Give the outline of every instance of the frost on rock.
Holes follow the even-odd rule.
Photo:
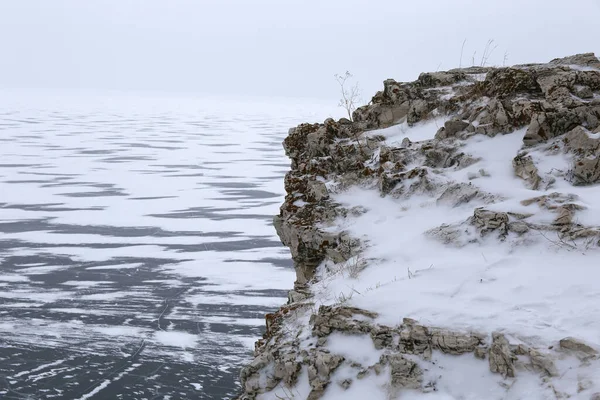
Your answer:
[[[280,239],[291,251],[297,278],[286,305],[266,317],[266,333],[255,345],[255,359],[241,371],[242,400],[287,398],[334,399],[364,387],[368,380],[374,398],[419,398],[435,391],[453,398],[556,398],[591,399],[600,394],[599,313],[596,287],[600,273],[592,266],[600,237],[600,156],[600,61],[591,52],[540,63],[499,68],[475,67],[421,74],[415,82],[403,83],[388,78],[369,104],[354,111],[353,121],[328,119],[321,124],[303,124],[291,129],[283,145],[292,165],[284,180],[287,195],[274,224]],[[349,343],[373,342],[368,349],[340,349],[339,336],[363,338]],[[463,367],[473,375],[467,382],[460,381]],[[368,351],[375,357],[351,357]]]

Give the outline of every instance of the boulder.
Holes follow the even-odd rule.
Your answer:
[[[497,333],[493,333],[492,337],[493,341],[488,352],[488,357],[490,369],[491,372],[498,373],[505,377],[515,378],[515,367],[514,363],[515,359],[510,350],[509,344],[504,335]]]
[[[521,153],[514,158],[512,162],[513,169],[516,176],[524,180],[527,184],[530,189],[535,190],[539,190],[542,179],[539,175],[538,170],[531,156]]]

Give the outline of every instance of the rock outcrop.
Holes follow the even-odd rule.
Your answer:
[[[256,344],[254,360],[241,371],[242,399],[255,399],[277,387],[292,389],[303,372],[307,375],[310,388],[308,399],[319,399],[331,384],[347,389],[357,380],[387,373],[391,394],[404,390],[427,392],[436,390],[436,383],[425,372],[433,354],[468,355],[487,360],[489,371],[509,380],[529,371],[545,378],[542,382],[563,397],[551,382],[558,374],[555,362],[559,354],[572,353],[585,362],[600,357],[594,348],[574,338],[565,338],[550,349],[512,343],[502,332],[459,332],[405,318],[396,327],[377,323],[377,313],[347,306],[343,299],[332,305],[316,305],[310,287],[318,277],[318,271],[324,263],[349,263],[364,249],[364,242],[346,232],[329,229],[337,219],[361,214],[362,210],[346,208],[335,201],[334,195],[353,186],[370,187],[382,195],[400,199],[423,194],[448,207],[476,204],[472,216],[462,222],[443,225],[427,231],[427,235],[445,244],[459,247],[487,240],[523,245],[543,234],[568,247],[583,239],[587,246],[598,246],[600,229],[576,217],[585,207],[576,196],[551,191],[558,181],[578,187],[600,183],[600,60],[590,53],[553,60],[545,64],[519,65],[507,68],[475,67],[421,74],[415,82],[403,83],[388,79],[369,105],[356,109],[352,121],[327,119],[323,124],[302,124],[291,130],[284,143],[285,152],[291,160],[291,169],[285,177],[286,199],[273,223],[282,241],[290,249],[298,275],[288,303],[275,313],[267,315],[267,332]],[[503,199],[501,195],[483,190],[475,184],[481,179],[490,179],[484,169],[468,175],[469,183],[453,181],[444,171],[460,171],[477,163],[479,159],[464,150],[465,143],[475,135],[495,136],[523,132],[522,146],[509,167],[533,195],[521,205],[546,211],[555,218],[549,222],[531,219],[532,214],[499,210],[489,206]],[[327,338],[335,332],[347,335],[367,335],[381,354],[379,361],[371,365],[360,365],[328,349]],[[376,130],[402,123],[409,126],[435,118],[445,119],[432,139],[415,142],[405,139],[399,144],[390,144]],[[560,157],[568,162],[563,170],[546,170],[538,164],[542,157]],[[340,367],[348,369],[343,380],[336,381],[333,376]]]

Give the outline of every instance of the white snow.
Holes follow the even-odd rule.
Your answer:
[[[551,343],[567,335],[572,335],[600,345],[600,294],[596,281],[600,274],[594,254],[564,251],[540,237],[538,243],[518,249],[499,244],[494,237],[481,245],[473,245],[458,249],[445,246],[425,237],[424,232],[445,223],[462,222],[473,213],[473,204],[451,208],[436,204],[434,199],[420,196],[404,200],[382,198],[374,190],[354,188],[335,197],[346,206],[365,206],[369,211],[358,217],[340,221],[339,226],[364,240],[368,245],[363,257],[374,260],[356,280],[342,274],[321,283],[329,289],[320,293],[325,302],[334,302],[339,295],[350,296],[353,305],[378,312],[382,323],[395,325],[405,317],[415,318],[423,323],[463,329],[477,329],[486,332],[501,330],[529,338],[541,344]],[[492,138],[477,138],[464,148],[466,152],[485,158],[481,162],[453,174],[455,178],[465,177],[469,169],[485,168],[491,178],[479,178],[475,183],[484,190],[504,196],[507,200],[496,203],[492,208],[505,211],[522,211],[525,207],[515,205],[518,200],[539,196],[539,192],[528,190],[512,171],[511,162],[522,142],[522,132]],[[598,196],[598,187],[572,189],[581,194],[583,199],[590,203]],[[537,212],[537,206],[530,206],[529,211]],[[315,289],[319,293],[319,283]]]
[[[369,135],[381,135],[386,138],[386,142],[392,145],[399,145],[402,140],[406,137],[413,142],[423,141],[424,140],[433,139],[438,129],[443,126],[445,120],[440,118],[438,119],[435,118],[424,122],[419,122],[410,127],[406,121],[383,129],[374,130],[369,132]]]
[[[574,250],[560,244],[555,238],[540,234],[525,245],[517,245],[515,237],[501,244],[493,234],[477,243],[458,248],[444,245],[425,236],[427,230],[445,224],[461,223],[471,216],[475,207],[484,205],[474,201],[454,207],[436,203],[436,198],[420,195],[404,198],[381,197],[376,189],[353,187],[345,192],[332,195],[335,200],[348,207],[360,206],[367,209],[365,214],[338,219],[329,231],[345,230],[366,244],[362,256],[369,264],[355,279],[340,266],[324,264],[318,269],[319,281],[312,286],[317,304],[337,304],[341,302],[379,313],[376,322],[396,327],[406,316],[426,325],[489,334],[497,331],[505,333],[513,343],[522,342],[535,348],[546,349],[567,336],[573,336],[600,350],[600,274],[598,249],[580,247]],[[553,192],[572,193],[579,196],[578,203],[588,208],[577,215],[584,224],[600,224],[600,186],[573,187],[560,176],[547,193],[529,190],[514,174],[511,162],[521,148],[524,130],[492,138],[477,135],[460,150],[482,159],[468,168],[447,173],[439,179],[470,183],[499,197],[497,202],[485,207],[491,210],[534,214],[529,221],[550,223],[557,215],[534,204],[525,207],[520,201]],[[502,378],[490,372],[485,362],[471,356],[446,356],[435,352],[433,364],[416,359],[436,383],[437,391],[428,395],[404,393],[401,398],[436,399],[547,399],[554,395],[540,386],[540,378],[535,374],[520,374],[521,378],[508,382],[510,390],[500,387]],[[330,335],[327,346],[333,352],[366,365],[373,365],[382,353],[375,350],[370,337],[350,336],[335,333]],[[577,389],[581,376],[592,376],[592,383],[600,376],[600,364],[593,363],[584,368],[567,357],[556,362],[562,377],[557,380],[561,391],[575,398],[588,399],[590,391],[579,395]],[[329,385],[324,399],[386,398],[386,389],[376,376],[356,381],[346,392],[337,384]],[[552,156],[532,151],[542,177],[554,170],[565,170],[567,160],[561,155]],[[396,140],[406,137],[426,139],[424,126],[406,129],[401,127],[376,132]],[[356,374],[344,367],[335,372],[333,383]],[[487,174],[470,181],[469,176],[483,168]]]
[[[161,344],[166,346],[186,348],[194,348],[199,336],[190,334],[185,332],[169,331],[156,331],[153,336],[153,340]]]
[[[328,341],[327,348],[334,354],[338,354],[343,356],[348,360],[354,361],[363,365],[372,365],[378,362],[383,351],[376,350],[373,341],[369,335],[350,335],[334,332],[328,336]]]

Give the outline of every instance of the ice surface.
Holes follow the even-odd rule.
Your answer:
[[[61,386],[63,398],[115,397],[115,393],[139,393],[140,397],[153,397],[155,388],[161,393],[205,393],[219,400],[232,394],[238,375],[236,367],[250,356],[251,343],[261,336],[264,322],[261,316],[285,302],[285,289],[291,288],[294,278],[288,250],[283,248],[270,223],[284,196],[283,177],[290,165],[280,146],[289,128],[307,120],[324,120],[335,107],[312,102],[279,101],[274,104],[245,99],[169,98],[59,95],[55,93],[3,92],[0,96],[0,303],[4,304],[0,312],[1,362],[5,365],[19,364],[23,372],[50,363],[55,351],[64,352],[66,358],[84,354],[69,371],[51,371],[52,366],[43,367],[39,385]],[[122,356],[131,356],[141,346],[142,372],[157,376],[151,385],[125,374],[118,384],[115,380],[119,372],[104,380],[111,368],[120,369]],[[105,356],[88,378],[97,382],[86,391],[73,385],[85,370],[82,359]],[[15,379],[14,390],[41,397],[27,372]],[[13,347],[31,349],[16,360]]]

